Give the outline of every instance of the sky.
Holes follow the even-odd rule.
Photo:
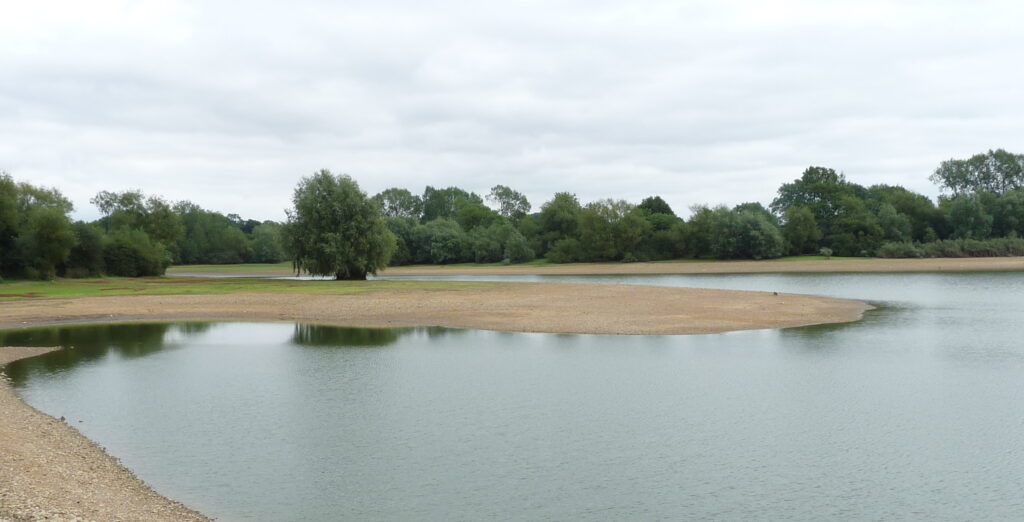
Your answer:
[[[425,186],[456,186],[485,195],[497,183],[526,193],[536,210],[556,192],[573,192],[583,203],[608,197],[633,201],[659,194],[682,216],[695,204],[769,203],[781,184],[797,178],[808,165],[832,167],[860,185],[892,183],[936,198],[939,190],[927,179],[941,161],[998,148],[1024,153],[1024,30],[1024,3],[1009,1],[641,1],[563,0],[483,2],[441,1],[32,1],[0,0],[0,168],[18,180],[58,188],[74,202],[76,219],[99,217],[89,199],[101,190],[134,190],[249,218],[283,220],[298,180],[322,168],[352,176],[369,195],[394,186],[421,193]]]

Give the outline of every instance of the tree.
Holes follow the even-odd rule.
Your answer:
[[[470,203],[462,206],[455,214],[454,218],[460,225],[467,232],[479,227],[486,228],[495,223],[504,220],[500,215],[493,210],[482,204],[474,203]]]
[[[783,214],[787,208],[797,205],[806,207],[811,210],[816,222],[826,237],[832,233],[832,225],[839,211],[842,199],[851,196],[861,197],[865,191],[863,187],[847,182],[844,176],[829,168],[811,166],[807,168],[799,179],[782,185],[778,190],[778,194],[769,207],[778,215]]]
[[[796,255],[817,252],[819,242],[822,238],[822,234],[817,225],[814,216],[810,210],[802,206],[790,206],[783,214],[784,223],[782,231],[790,253]]]
[[[531,205],[526,197],[521,193],[503,185],[495,185],[491,190],[486,199],[494,203],[498,206],[497,212],[505,218],[516,222],[529,213],[531,209]]]
[[[252,228],[251,260],[255,262],[260,263],[276,263],[286,258],[281,245],[281,225],[273,221],[266,221]]]
[[[975,155],[968,159],[952,159],[942,162],[929,179],[943,189],[951,191],[954,196],[974,192],[987,192],[1002,193],[1008,190],[1024,187],[1024,155],[1010,153],[1002,149],[998,149]]]
[[[18,187],[10,175],[5,172],[0,171],[0,276],[12,271],[15,263],[15,242],[18,232]]]
[[[910,222],[912,239],[916,241],[923,241],[930,227],[934,234],[935,229],[945,230],[943,218],[932,200],[923,195],[912,192],[900,186],[875,185],[867,189],[867,199],[869,207],[876,212],[880,212],[883,204],[891,204],[899,214],[905,216]]]
[[[539,219],[540,230],[539,239],[542,254],[547,252],[557,241],[575,236],[578,228],[578,216],[582,209],[574,194],[562,192],[555,194],[552,200],[545,203],[541,208]]]
[[[992,231],[993,217],[986,212],[978,194],[962,194],[953,198],[941,200],[941,204],[945,208],[952,232],[953,237],[959,239],[984,239],[989,237]]]
[[[75,235],[75,243],[71,250],[65,265],[63,275],[67,277],[92,277],[101,275],[104,271],[103,258],[103,240],[102,231],[90,224],[80,221],[72,224],[72,229]]]
[[[142,230],[153,240],[168,248],[172,246],[182,238],[184,231],[181,219],[172,206],[160,197],[152,196],[147,198],[141,191],[114,192],[102,191],[90,200],[101,212],[104,216],[102,220],[108,233],[122,228]]]
[[[837,215],[834,221],[831,234],[826,237],[829,247],[833,249],[837,255],[846,256],[865,256],[873,254],[880,245],[884,237],[884,232],[878,221],[877,217],[868,209],[864,200],[853,196],[848,196],[840,199]]]
[[[19,247],[24,257],[27,267],[31,270],[33,275],[41,279],[53,279],[56,275],[56,267],[66,261],[75,243],[75,237],[67,217],[60,208],[52,206],[36,206],[29,211],[18,239]]]
[[[431,186],[427,186],[422,197],[423,208],[422,219],[423,224],[436,219],[453,219],[462,206],[470,204],[482,204],[483,200],[476,194],[468,192],[456,187],[437,189]]]
[[[409,190],[401,188],[389,188],[373,196],[373,200],[381,207],[382,212],[385,217],[420,218],[423,208],[423,202],[421,198],[411,193]]]
[[[912,228],[910,220],[908,217],[898,212],[893,205],[886,203],[882,204],[878,212],[878,223],[882,230],[883,236],[886,241],[899,242],[906,242],[911,240],[912,236]]]
[[[652,196],[644,199],[638,206],[638,208],[643,210],[650,214],[662,214],[670,216],[676,216],[670,206],[659,196]]]
[[[294,192],[292,209],[287,211],[288,221],[283,230],[285,240],[292,255],[295,269],[319,276],[332,276],[338,280],[350,280],[363,279],[387,266],[396,244],[395,237],[388,229],[381,215],[380,208],[363,193],[356,182],[346,175],[335,175],[324,169],[300,181]]]

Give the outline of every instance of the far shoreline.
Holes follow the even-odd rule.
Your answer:
[[[628,263],[529,263],[504,265],[492,264],[415,265],[390,267],[377,273],[379,277],[402,276],[517,275],[670,275],[784,273],[939,273],[1024,271],[1024,257],[987,257],[900,259],[876,258],[832,258],[806,257],[768,260],[680,260]],[[274,264],[224,265],[181,265],[168,268],[167,276],[196,277],[287,277],[295,275],[295,271],[286,263]]]

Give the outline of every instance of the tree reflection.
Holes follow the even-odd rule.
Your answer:
[[[385,346],[395,343],[402,335],[413,332],[415,329],[384,329],[339,327],[304,324],[296,324],[294,328],[293,341],[297,345],[309,347],[374,347]]]

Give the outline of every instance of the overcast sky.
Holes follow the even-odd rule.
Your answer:
[[[666,1],[348,2],[4,1],[0,17],[0,167],[19,180],[60,188],[76,205],[75,217],[91,219],[98,215],[88,199],[98,191],[134,189],[256,219],[282,219],[297,180],[321,168],[352,175],[370,195],[389,187],[457,186],[483,194],[497,183],[525,192],[536,209],[556,191],[575,192],[583,202],[608,197],[637,201],[658,193],[684,216],[689,205],[770,201],[779,185],[798,177],[807,165],[828,165],[860,184],[898,184],[933,197],[939,192],[926,178],[941,161],[999,147],[1024,153],[1024,2],[959,1]]]

